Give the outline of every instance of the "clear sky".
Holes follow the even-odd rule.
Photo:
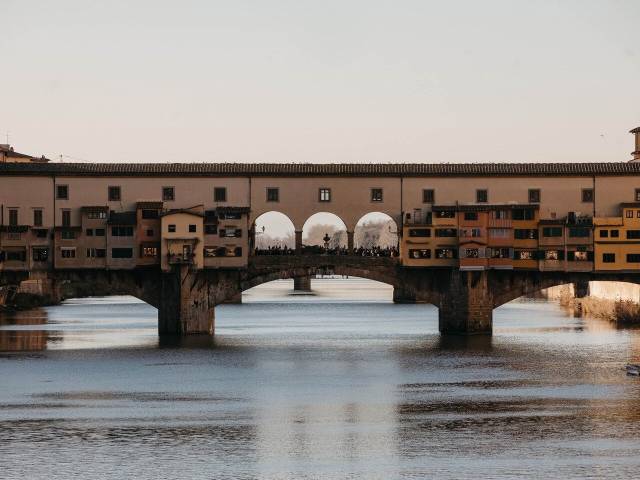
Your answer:
[[[0,0],[0,59],[0,144],[8,133],[17,151],[101,162],[219,162],[400,162],[611,161],[628,160],[633,146],[629,130],[640,125],[640,0],[620,0],[346,1],[242,1],[184,0],[176,1]]]

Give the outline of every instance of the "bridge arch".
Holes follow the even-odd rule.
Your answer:
[[[270,247],[279,247],[295,248],[295,232],[296,228],[292,220],[285,214],[276,210],[269,210],[257,216],[254,221],[252,227],[255,249],[267,249]]]
[[[332,212],[325,211],[315,213],[307,218],[302,227],[302,238],[303,244],[310,246],[323,246],[324,242],[323,237],[329,235],[329,248],[333,248],[346,247],[348,243],[347,235],[348,227],[341,217]]]
[[[362,215],[355,225],[354,230],[354,247],[370,248],[375,246],[384,247],[398,247],[399,234],[398,225],[395,219],[390,215],[386,213],[378,211],[374,211]]]

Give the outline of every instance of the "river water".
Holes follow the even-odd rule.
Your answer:
[[[428,305],[393,305],[388,286],[359,279],[315,280],[316,296],[290,296],[291,282],[277,281],[248,291],[241,305],[227,305],[216,308],[216,338],[212,341],[158,342],[155,309],[126,296],[72,300],[62,305],[0,317],[0,479],[136,478],[223,479],[565,478],[640,478],[640,379],[624,375],[623,364],[640,360],[640,331],[614,329],[606,322],[568,317],[556,304],[542,301],[513,302],[495,311],[493,338],[442,338],[437,331],[437,309]]]

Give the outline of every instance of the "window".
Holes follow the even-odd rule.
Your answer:
[[[534,260],[535,256],[533,251],[526,250],[522,251],[515,251],[514,254],[514,258],[517,260]]]
[[[158,256],[158,248],[154,246],[145,246],[141,248],[141,257],[154,258]]]
[[[514,229],[514,237],[515,239],[524,240],[528,240],[537,239],[538,237],[538,230],[536,229]]]
[[[627,239],[640,239],[640,230],[629,230],[626,232],[627,236],[626,234]]]
[[[430,259],[431,257],[431,250],[429,249],[410,249],[409,252],[409,257],[412,259]]]
[[[219,235],[220,237],[233,238],[241,238],[242,234],[242,230],[228,227],[227,228],[219,230]]]
[[[636,213],[637,218],[640,218],[640,210],[637,210]]]
[[[615,229],[616,230],[611,230],[610,233],[611,238],[619,238],[619,230]]]
[[[607,230],[600,230],[599,233],[599,237],[602,238],[608,238],[609,236],[609,231]]]
[[[208,224],[204,225],[204,233],[207,234],[217,234],[218,230],[218,228],[216,224]]]
[[[85,231],[86,236],[94,236],[94,230],[92,229],[86,229],[86,233]]]
[[[594,199],[594,193],[592,188],[588,188],[586,189],[582,189],[582,202],[585,203],[593,203]]]
[[[374,202],[382,202],[383,200],[383,189],[381,188],[372,188],[371,191],[371,201]]]
[[[476,190],[476,202],[479,203],[487,203],[488,201],[488,190],[486,189],[480,189]]]
[[[48,230],[46,229],[36,229],[35,232],[37,238],[47,238]]]
[[[507,210],[497,210],[491,213],[493,213],[493,218],[499,220],[504,220],[509,218],[509,211]]]
[[[442,248],[440,249],[435,249],[435,255],[436,259],[456,259],[457,257],[457,251],[456,249],[448,248]]]
[[[146,232],[146,236],[151,237],[154,235],[154,230],[152,229],[147,229]]]
[[[473,221],[478,220],[478,213],[476,212],[465,212],[464,215],[464,220],[468,220]]]
[[[209,258],[218,256],[217,253],[218,247],[208,246],[204,248],[204,256],[205,258]]]
[[[158,217],[158,210],[150,209],[143,209],[141,213],[142,219],[157,219]]]
[[[540,203],[541,194],[540,193],[540,189],[529,189],[528,194],[529,203]]]
[[[605,263],[615,263],[615,253],[603,253],[602,256],[602,262]]]
[[[233,251],[233,256],[237,257],[241,257],[242,255],[242,247],[235,247]]]
[[[48,260],[49,253],[49,249],[45,247],[34,247],[32,251],[33,262],[34,261],[39,262],[43,262]]]
[[[479,249],[477,248],[467,248],[465,249],[464,250],[465,254],[465,258],[479,258]]]
[[[331,200],[331,189],[329,188],[320,188],[319,191],[319,201],[322,202],[330,202]]]
[[[134,233],[134,230],[132,226],[114,226],[111,230],[111,235],[113,236],[128,237],[132,237]]]
[[[440,211],[435,211],[434,214],[436,218],[455,218],[455,211],[451,210],[438,210]]]
[[[590,236],[590,228],[580,227],[570,227],[569,230],[569,237],[571,237],[586,238]]]
[[[112,248],[111,253],[111,257],[115,259],[133,258],[133,249],[131,248]]]
[[[633,218],[633,210],[626,210],[625,213],[625,217],[628,218]]]
[[[67,227],[71,225],[71,211],[69,210],[62,210],[62,226],[66,226]]]
[[[9,226],[17,226],[18,224],[18,210],[16,209],[10,209],[9,212]]]
[[[409,237],[431,237],[431,229],[409,229]]]
[[[590,252],[584,251],[576,251],[571,253],[573,253],[573,260],[576,261],[588,261],[590,260],[589,255]]]
[[[56,199],[59,200],[68,200],[69,196],[69,189],[67,185],[57,185],[56,188]]]
[[[627,263],[640,263],[640,254],[627,254],[626,257]]]
[[[635,191],[635,200],[636,202],[640,202],[640,188],[636,188]]]
[[[76,238],[75,232],[72,230],[62,230],[61,233],[61,238],[67,240],[71,240]]]
[[[435,201],[435,191],[432,189],[423,189],[423,203],[434,203]]]
[[[87,214],[87,218],[90,219],[106,219],[107,215],[106,211],[89,211]]]
[[[509,248],[494,248],[490,250],[490,258],[497,259],[507,259],[511,258],[511,253]]]
[[[191,233],[195,233],[197,230],[197,225],[193,224],[190,224],[188,228],[188,231]]]
[[[6,253],[6,257],[7,261],[14,261],[25,262],[26,260],[26,252],[25,248],[20,250],[8,250]]]
[[[172,186],[164,186],[166,187],[162,187],[162,200],[165,201],[171,201],[175,200],[175,188]]]
[[[175,233],[176,231],[176,225],[174,224],[169,224],[168,227],[168,232],[171,233]]]
[[[36,227],[42,226],[43,222],[43,211],[40,209],[36,209],[34,210],[33,211],[33,226],[38,226]]]
[[[548,250],[544,252],[544,259],[547,260],[553,260],[555,261],[560,259],[559,251],[557,250]]]
[[[108,201],[121,201],[121,187],[119,186],[109,186],[108,189]]]
[[[437,228],[439,229],[435,229],[435,237],[444,237],[449,238],[458,236],[457,235],[457,230],[453,228]]]
[[[101,229],[95,229],[94,232],[95,236],[105,236],[105,229],[99,228]]]
[[[76,251],[75,247],[70,247],[72,248],[67,247],[63,247],[62,249],[61,247],[61,258],[69,259],[77,257],[76,256]]]
[[[226,202],[227,200],[227,191],[226,187],[215,187],[214,190],[214,202]]]
[[[498,228],[494,229],[489,229],[488,232],[490,237],[493,238],[510,238],[511,234],[511,230],[510,229],[502,228]]]
[[[521,208],[517,209],[514,209],[512,215],[513,220],[533,220],[535,217],[534,209],[528,208]]]
[[[561,227],[544,227],[543,230],[543,237],[561,237],[563,228]]]
[[[106,254],[106,250],[105,249],[95,248],[87,248],[86,251],[86,257],[89,258],[105,258]]]
[[[279,188],[273,187],[267,187],[266,192],[266,201],[269,202],[279,202]]]

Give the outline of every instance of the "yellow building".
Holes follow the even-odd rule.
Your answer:
[[[514,252],[513,267],[517,269],[538,269],[537,253],[538,245],[538,235],[539,205],[535,204],[519,205],[511,210],[511,214],[513,233],[513,248]]]
[[[401,248],[402,265],[413,267],[450,267],[458,265],[458,228],[456,207],[452,206],[435,207],[425,215],[408,215],[403,226],[403,232]]]
[[[633,203],[623,203],[620,205],[622,217],[598,217],[594,218],[595,233],[594,237],[595,265],[595,270],[602,271],[638,270],[640,266],[640,202]]]
[[[204,265],[203,251],[204,235],[204,207],[200,205],[192,208],[167,211],[161,214],[161,268],[166,271],[174,265],[188,265],[196,269],[202,269]]]

